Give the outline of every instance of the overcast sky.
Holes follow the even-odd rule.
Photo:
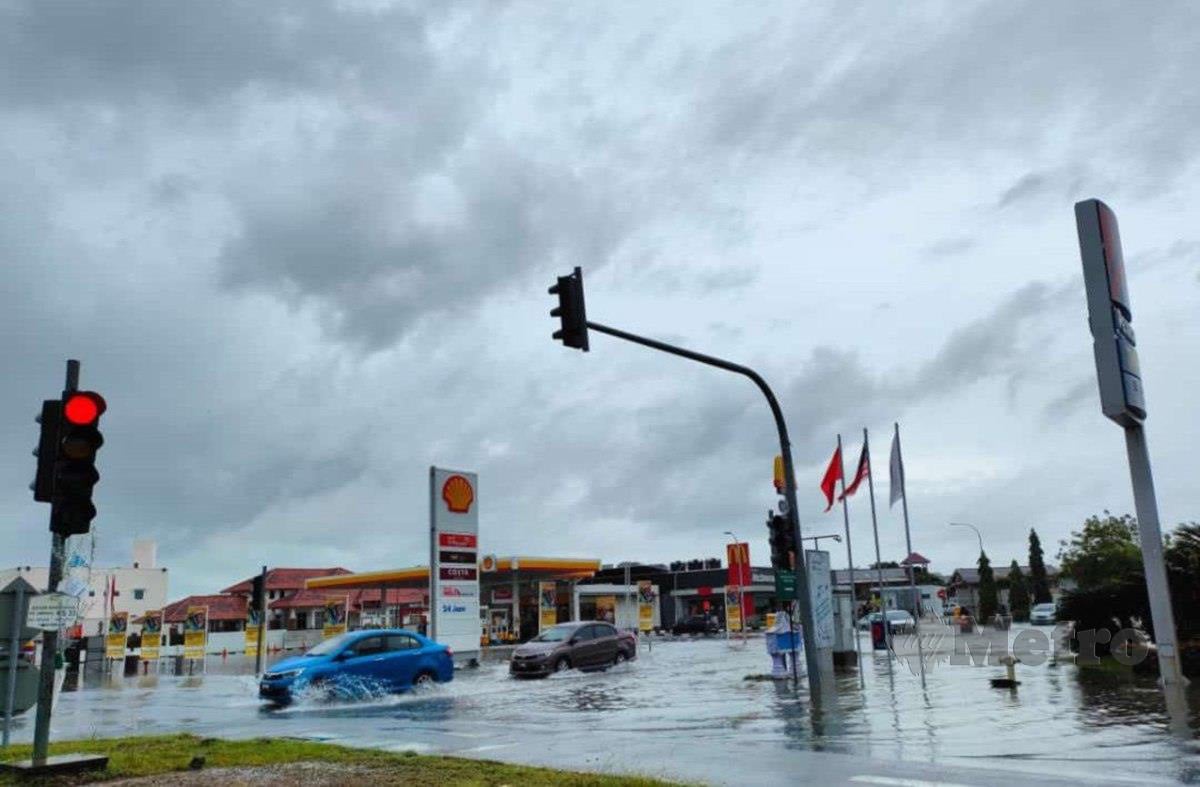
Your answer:
[[[595,334],[586,355],[551,341],[549,284],[578,264],[585,272],[589,318],[751,364],[777,389],[793,434],[804,533],[841,532],[841,512],[824,513],[818,482],[840,431],[852,471],[864,426],[872,430],[884,560],[905,556],[900,509],[888,510],[886,459],[892,422],[903,429],[914,546],[947,573],[976,559],[976,538],[951,520],[977,524],[994,564],[1024,558],[1027,529],[1037,527],[1049,552],[1090,513],[1133,511],[1122,433],[1099,413],[1072,203],[1099,196],[1119,215],[1149,408],[1148,433],[1164,524],[1200,518],[1195,446],[1200,442],[1200,225],[1197,221],[1200,108],[1200,7],[1194,3],[703,3],[69,2],[0,0],[0,523],[0,564],[46,564],[47,507],[31,501],[36,410],[61,389],[65,358],[81,359],[84,385],[107,397],[95,527],[99,564],[128,563],[132,538],[156,538],[174,596],[220,589],[265,564],[380,569],[425,561],[429,464],[479,471],[483,551],[657,561],[722,555],[726,529],[750,541],[754,563],[767,564],[765,512],[776,503],[770,476],[778,446],[766,403],[747,380]],[[856,563],[874,560],[866,487],[850,505]]]

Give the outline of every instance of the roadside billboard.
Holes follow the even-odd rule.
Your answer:
[[[603,596],[597,596],[595,601],[596,607],[595,620],[606,621],[615,624],[616,618],[616,595],[605,595]]]
[[[208,606],[188,606],[186,616],[183,623],[184,647],[184,659],[203,659],[206,652],[208,627]]]
[[[106,643],[106,658],[113,659],[120,659],[124,657],[128,632],[128,612],[114,612],[110,615]]]
[[[657,600],[653,585],[650,580],[643,579],[638,581],[638,625],[640,631],[647,632],[653,630],[653,619],[654,605]]]
[[[141,661],[153,661],[159,658],[162,633],[162,626],[163,614],[161,610],[147,612],[143,618],[141,634],[140,657]]]
[[[541,581],[539,585],[539,632],[557,624],[557,584],[553,581]]]
[[[430,638],[451,647],[457,656],[472,657],[480,651],[480,608],[479,585],[478,516],[479,501],[477,473],[430,467]]]
[[[834,644],[834,627],[832,582],[830,566],[830,554],[826,551],[807,550],[806,555],[810,600],[815,630],[809,638],[806,633],[806,640],[818,649],[832,648]]]
[[[345,633],[347,628],[347,620],[349,599],[345,596],[327,598],[324,607],[323,639],[328,639]]]

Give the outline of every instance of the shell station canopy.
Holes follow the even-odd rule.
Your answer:
[[[479,561],[480,582],[500,584],[514,580],[576,580],[590,578],[601,568],[600,560],[527,556],[499,557],[486,556]],[[428,565],[407,568],[310,578],[306,582],[306,588],[311,589],[428,588],[430,571]]]

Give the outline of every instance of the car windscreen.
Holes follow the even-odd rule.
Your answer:
[[[572,626],[554,626],[540,633],[531,641],[546,642],[554,642],[565,641],[570,638],[576,627]]]
[[[321,656],[328,655],[338,650],[352,636],[349,634],[343,634],[323,641],[305,653],[306,656]]]

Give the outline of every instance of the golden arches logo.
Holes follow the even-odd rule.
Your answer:
[[[456,474],[448,478],[443,485],[442,492],[442,497],[450,512],[462,514],[469,512],[470,507],[474,500],[474,494],[473,489],[468,479],[461,475]]]

